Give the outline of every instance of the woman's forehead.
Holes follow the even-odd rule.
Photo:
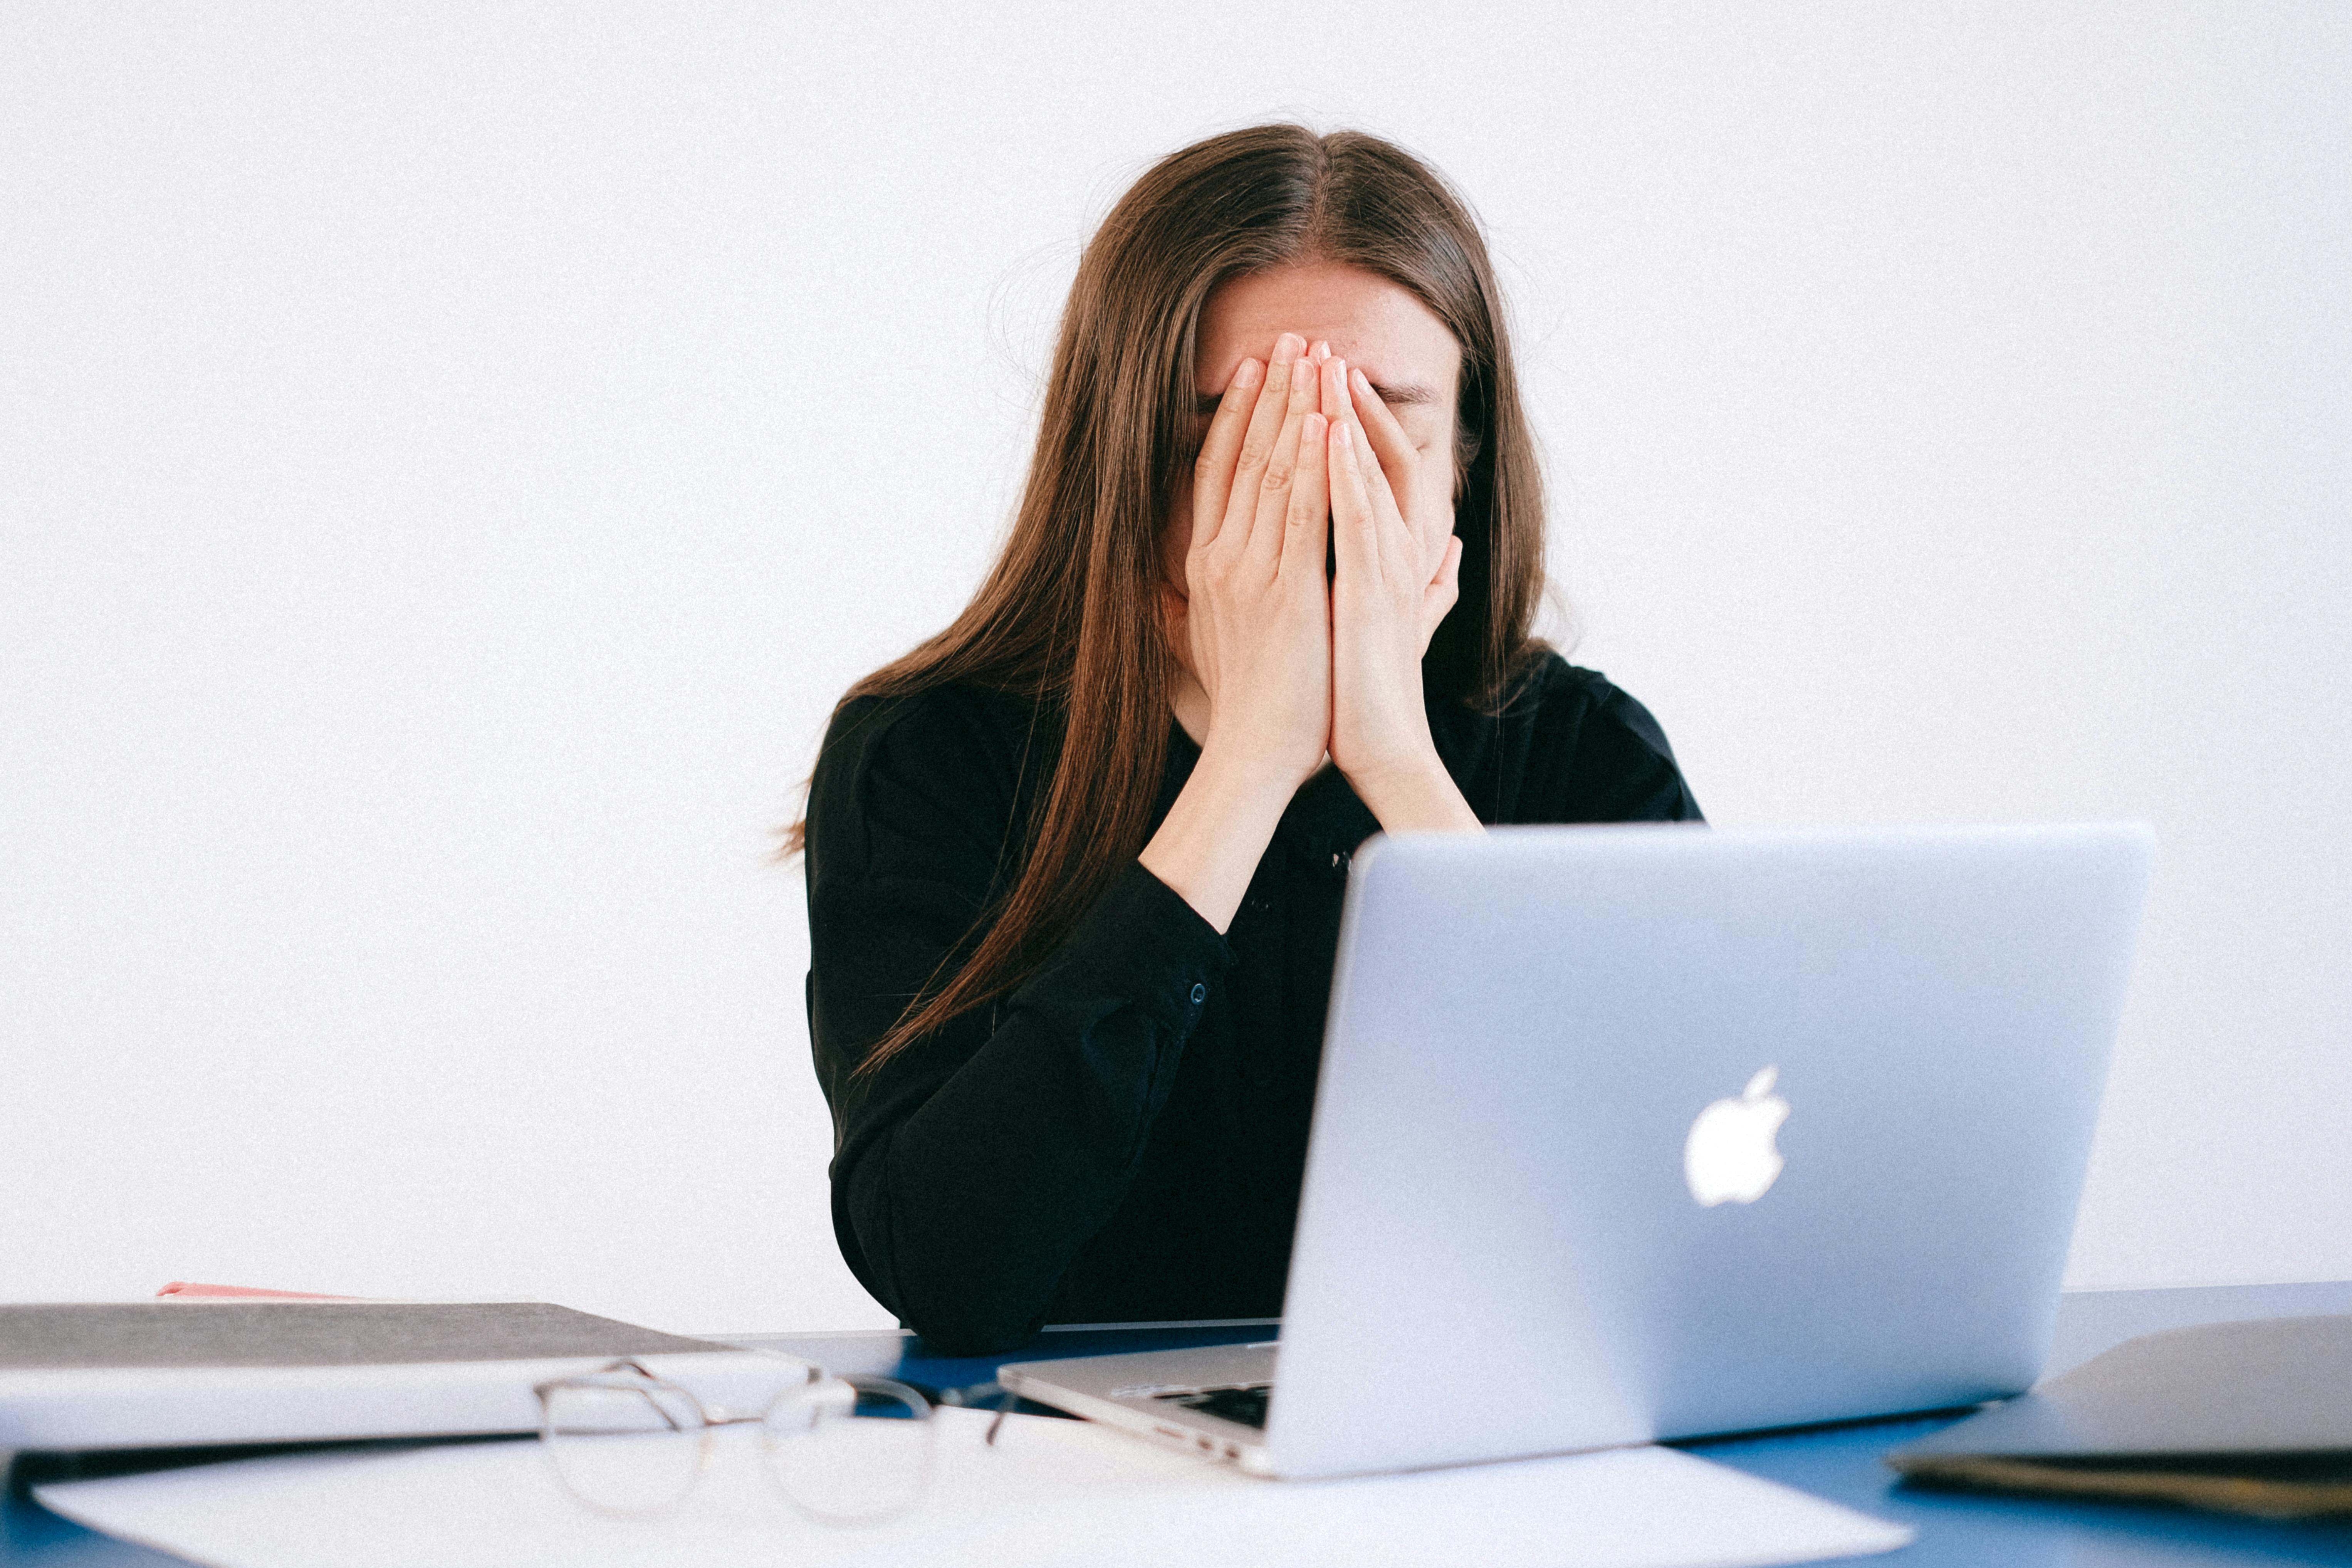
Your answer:
[[[1196,384],[1205,394],[1220,393],[1243,357],[1266,358],[1280,332],[1294,331],[1308,342],[1328,340],[1333,353],[1358,367],[1395,403],[1428,402],[1450,407],[1461,363],[1461,347],[1444,323],[1412,294],[1386,279],[1346,264],[1313,261],[1229,279],[1213,291],[1204,307],[1196,340]]]

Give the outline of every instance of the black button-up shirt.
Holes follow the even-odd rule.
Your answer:
[[[844,1257],[869,1291],[940,1348],[978,1352],[1015,1343],[1043,1323],[1278,1316],[1286,1281],[1349,859],[1379,824],[1337,772],[1327,768],[1302,786],[1286,812],[1223,937],[1139,863],[1130,863],[1023,986],[912,1044],[869,1076],[852,1071],[915,996],[970,951],[974,926],[1006,889],[1059,742],[1052,715],[1031,700],[953,685],[845,705],[827,732],[810,794],[806,862],[812,945],[807,1002],[816,1068],[835,1121],[833,1213]],[[1486,824],[1696,819],[1699,811],[1654,721],[1632,697],[1549,655],[1497,716],[1433,702],[1429,714],[1439,753],[1475,813]],[[1153,822],[1164,818],[1201,753],[1174,724]]]

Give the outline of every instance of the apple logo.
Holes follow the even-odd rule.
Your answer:
[[[1691,1194],[1703,1207],[1727,1202],[1753,1203],[1770,1188],[1783,1169],[1784,1160],[1775,1145],[1778,1131],[1790,1111],[1790,1102],[1772,1092],[1778,1066],[1767,1066],[1751,1079],[1738,1100],[1716,1100],[1701,1111],[1690,1128],[1685,1150],[1685,1173]]]

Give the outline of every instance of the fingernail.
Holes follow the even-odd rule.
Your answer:
[[[1285,332],[1278,336],[1274,352],[1274,360],[1279,363],[1297,358],[1305,351],[1305,340],[1296,333]]]
[[[1352,444],[1351,427],[1346,422],[1341,422],[1333,428],[1333,439],[1339,447],[1351,449]]]
[[[1372,390],[1368,378],[1360,369],[1352,373],[1352,384],[1359,390],[1369,395]]]
[[[1302,357],[1293,361],[1291,366],[1291,384],[1294,389],[1302,390],[1311,385],[1317,373],[1315,365],[1311,360]]]
[[[1344,388],[1348,384],[1348,374],[1346,362],[1342,359],[1334,358],[1330,363],[1330,369],[1337,374],[1339,386]]]
[[[1236,368],[1232,384],[1238,388],[1246,389],[1255,385],[1261,378],[1264,367],[1261,363],[1252,358],[1244,358]]]
[[[1306,416],[1302,426],[1302,439],[1305,444],[1311,445],[1323,439],[1328,420],[1319,414],[1310,413]]]
[[[1331,350],[1328,340],[1318,340],[1314,346],[1313,356],[1318,360],[1328,360],[1331,356]]]

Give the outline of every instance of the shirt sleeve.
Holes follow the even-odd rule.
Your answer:
[[[1703,816],[1661,727],[1646,707],[1598,673],[1555,660],[1546,674],[1550,685],[1539,710],[1532,773],[1541,783],[1529,792],[1526,804],[1535,808],[1523,820],[1557,823],[1592,823],[1702,821]]]
[[[907,711],[845,709],[828,736],[811,790],[806,855],[812,952],[808,996],[813,1053],[836,1125],[831,1179],[835,1233],[850,1268],[877,1299],[942,1351],[977,1353],[1015,1343],[1034,1331],[1068,1266],[1124,1198],[1206,997],[1232,961],[1225,941],[1181,899],[1137,862],[1125,864],[1032,976],[1012,993],[917,1039],[868,1075],[855,1071],[911,998],[934,987],[968,954],[1000,889],[1020,764],[983,723],[919,697]]]

